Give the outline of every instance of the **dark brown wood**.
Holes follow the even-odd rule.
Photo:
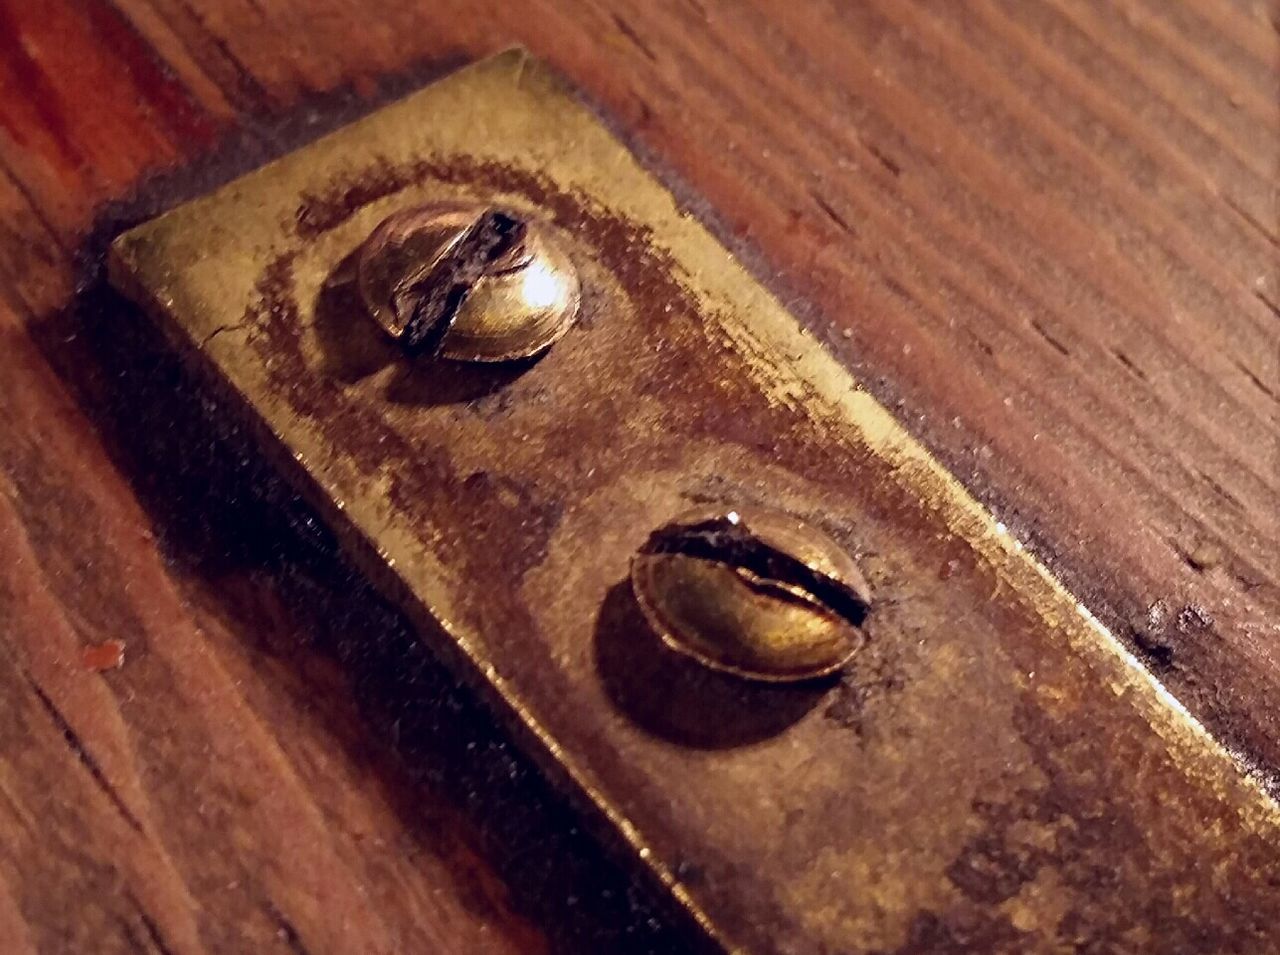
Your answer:
[[[441,739],[479,719],[417,718],[415,707],[449,689],[437,674],[424,695],[396,667],[411,641],[324,556],[311,557],[309,531],[282,518],[215,438],[146,326],[75,290],[75,261],[102,204],[128,195],[149,175],[201,161],[206,174],[146,192],[153,205],[193,191],[444,66],[520,41],[564,72],[714,215],[714,221],[851,366],[1146,659],[1173,691],[1270,780],[1280,766],[1279,669],[1273,651],[1280,624],[1280,300],[1275,186],[1280,144],[1277,14],[1274,4],[1201,0],[814,4],[607,3],[447,4],[202,0],[0,1],[0,612],[0,949],[7,951],[532,951],[566,943],[548,914],[534,928],[495,871],[515,872],[509,860],[576,852],[477,833],[471,793],[497,792],[502,753],[460,784],[448,779],[468,758]],[[124,640],[124,665],[100,673],[84,666],[83,646]],[[372,663],[360,649],[369,631],[383,635]]]

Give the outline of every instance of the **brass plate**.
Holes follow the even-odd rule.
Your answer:
[[[551,769],[589,803],[710,936],[731,950],[804,954],[876,951],[1264,951],[1280,904],[1277,809],[1152,677],[877,403],[548,70],[518,51],[476,65],[121,237],[113,249],[112,278],[163,318],[175,339],[244,402],[292,478],[309,491],[364,565],[417,616],[425,637],[485,689]],[[879,601],[868,644],[840,682],[803,687],[756,686],[680,669],[655,651],[625,587],[629,558],[651,529],[699,502],[765,504],[809,518],[859,554]],[[497,201],[547,216],[563,234],[583,275],[583,320],[540,362],[502,369],[405,362],[329,276],[382,216],[411,203],[455,196]]]

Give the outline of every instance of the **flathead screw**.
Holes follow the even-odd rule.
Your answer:
[[[646,619],[667,646],[711,668],[762,681],[789,682],[821,677],[839,670],[864,643],[863,624],[871,607],[870,589],[853,559],[825,534],[791,516],[762,508],[692,512],[655,531],[631,562],[632,589]]]
[[[357,253],[356,277],[361,297],[372,318],[408,353],[490,363],[525,358],[542,352],[568,331],[577,315],[582,293],[576,268],[549,227],[522,214],[477,203],[437,203],[400,211],[381,221]]]

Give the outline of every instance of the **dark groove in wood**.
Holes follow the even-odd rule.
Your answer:
[[[1256,373],[1243,363],[1238,360],[1234,362],[1240,370],[1260,392],[1267,396],[1271,401],[1280,403],[1280,397],[1260,379]]]
[[[106,777],[95,758],[89,753],[81,739],[49,696],[29,674],[23,673],[31,690],[77,759],[84,767],[101,790],[132,830],[141,835],[144,831],[142,824],[130,811]]]
[[[1242,512],[1247,510],[1242,502],[1227,490],[1214,478],[1202,471],[1195,471],[1200,479],[1216,493],[1236,509]]]
[[[302,941],[297,929],[275,904],[267,899],[265,906],[267,912],[273,922],[278,926],[281,939],[291,952],[295,955],[311,955],[310,951]]]
[[[1117,349],[1112,349],[1111,354],[1132,374],[1141,381],[1146,382],[1148,378],[1145,372],[1133,362],[1131,358],[1125,353]]]
[[[1065,357],[1071,357],[1071,352],[1069,348],[1051,333],[1037,320],[1032,320],[1030,323],[1031,327],[1055,350]]]
[[[269,93],[237,57],[226,39],[204,30],[206,40],[220,58],[233,69],[234,85],[228,86],[217,76],[209,74],[229,101],[243,109],[251,115],[264,115],[270,111],[273,101]],[[198,28],[203,29],[203,24],[193,5],[185,0],[174,0],[178,7],[188,15]],[[191,44],[179,33],[180,39],[189,55],[204,68],[205,57],[201,50]],[[163,10],[157,7],[156,0],[143,0],[159,12],[163,15]]]
[[[1273,301],[1262,290],[1254,290],[1253,294],[1272,314],[1275,318],[1280,319],[1280,305]]]
[[[864,142],[865,147],[878,162],[895,177],[901,176],[902,168],[900,164],[889,156],[885,151],[875,144],[870,142]]]
[[[48,237],[63,254],[68,262],[72,260],[72,251],[65,238],[48,217],[30,189],[0,157],[0,172],[23,200]]]
[[[146,933],[147,940],[154,949],[161,955],[176,955],[173,949],[169,946],[155,922],[132,893],[126,891],[126,897],[138,916]]]
[[[810,190],[811,197],[823,214],[842,231],[856,238],[858,233],[843,216],[820,194],[814,190]]]
[[[621,14],[614,12],[610,16],[620,32],[641,51],[644,56],[652,62],[657,62],[658,58],[652,49],[643,38],[627,21]]]
[[[1240,217],[1248,226],[1254,230],[1270,244],[1280,250],[1280,236],[1270,230],[1246,209],[1228,195],[1222,195],[1222,199],[1225,205]],[[1276,170],[1280,173],[1280,162]]]

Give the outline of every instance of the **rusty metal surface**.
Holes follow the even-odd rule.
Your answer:
[[[176,341],[243,400],[287,472],[314,496],[364,566],[421,620],[424,637],[488,692],[553,771],[603,815],[621,841],[723,947],[761,953],[993,951],[1265,951],[1280,898],[1277,809],[1185,712],[798,324],[547,70],[515,51],[477,65],[122,237],[113,251],[112,278],[164,318]],[[791,686],[754,685],[687,665],[660,648],[639,615],[627,585],[628,561],[652,529],[696,504],[778,507],[818,525],[858,557],[877,599],[866,644],[839,681]],[[405,359],[341,286],[325,284],[377,222],[398,207],[465,197],[545,215],[569,250],[583,279],[580,322],[539,362],[485,368]]]

